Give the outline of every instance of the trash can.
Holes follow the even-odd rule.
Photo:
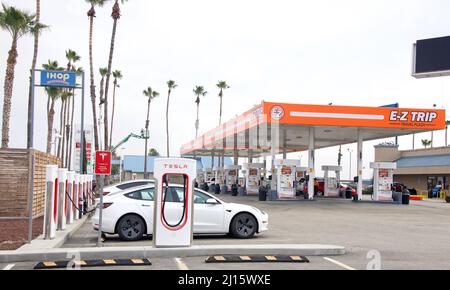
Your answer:
[[[214,193],[218,195],[221,193],[221,188],[219,184],[215,184]]]
[[[353,192],[351,188],[349,186],[346,190],[345,195],[346,199],[352,199],[352,196]]]
[[[267,189],[265,187],[261,186],[259,189],[259,201],[267,201]]]
[[[405,205],[409,205],[410,203],[410,194],[408,193],[403,193],[402,198],[402,204]]]
[[[238,196],[238,186],[237,184],[233,184],[231,187],[231,192],[232,196]]]

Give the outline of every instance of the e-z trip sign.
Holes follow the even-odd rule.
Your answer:
[[[75,72],[53,71],[41,71],[41,86],[50,87],[76,87],[76,81],[77,75]]]

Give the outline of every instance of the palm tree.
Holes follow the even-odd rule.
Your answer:
[[[99,72],[101,76],[100,87],[100,93],[99,110],[99,114],[97,122],[99,128],[98,129],[99,136],[101,137],[102,128],[101,127],[103,116],[103,107],[105,102],[104,101],[104,86],[105,78],[107,74],[107,68],[101,68],[100,67]],[[104,139],[100,138],[99,139],[99,148],[101,149],[106,149],[104,150],[108,149],[102,145]]]
[[[41,7],[40,0],[36,0],[36,14],[34,22],[35,24],[31,32],[34,36],[34,48],[31,68],[29,69],[32,74],[36,68],[39,46],[39,38],[41,33],[43,29],[47,28],[47,26],[40,23],[40,13]],[[33,112],[32,111],[32,78],[30,74],[29,94],[28,99],[28,111],[27,134],[27,148],[31,150],[32,144],[31,136],[32,116]]]
[[[147,178],[147,158],[148,150],[147,152],[148,147],[149,127],[150,107],[152,100],[159,96],[159,92],[153,91],[151,87],[148,87],[147,89],[143,91],[144,97],[145,95],[148,99],[147,120],[146,118],[145,130],[144,134],[145,134],[145,143],[144,164],[144,178]]]
[[[206,96],[208,92],[204,90],[204,87],[202,86],[196,86],[196,87],[193,91],[196,96],[197,97],[195,102],[197,105],[197,117],[195,126],[196,130],[196,135],[195,133],[196,138],[198,138],[199,122],[199,111],[200,101],[200,96]]]
[[[219,81],[217,85],[217,86],[220,90],[219,94],[220,102],[220,106],[219,123],[219,127],[222,123],[222,121],[223,97],[224,90],[228,89],[231,87],[225,82],[227,81]]]
[[[89,18],[90,23],[89,28],[89,52],[90,74],[90,92],[92,107],[93,114],[94,134],[94,142],[95,150],[98,151],[99,149],[99,138],[97,122],[96,102],[95,81],[94,74],[93,51],[93,29],[94,19],[96,16],[96,12],[95,8],[98,6],[101,7],[109,0],[87,0],[85,1],[92,5],[87,14]]]
[[[69,131],[68,133],[67,126],[67,118],[68,104],[70,103],[70,99],[72,96],[72,92],[69,90],[62,90],[60,97],[62,102],[61,110],[61,114],[60,125],[62,138],[61,151],[59,156],[61,160],[63,168],[64,167],[66,166],[66,160],[65,158],[67,138]],[[58,148],[59,150],[59,145]]]
[[[423,138],[422,143],[425,148],[425,150],[428,146],[432,145],[432,141],[427,139],[424,139]]]
[[[112,144],[113,128],[115,111],[115,107],[116,91],[117,88],[121,88],[120,87],[117,81],[123,78],[121,71],[117,70],[116,69],[113,73],[114,80],[113,99],[112,113],[111,120],[111,129],[109,143],[111,146]]]
[[[61,88],[47,87],[45,90],[48,96],[47,107],[47,145],[46,151],[49,155],[51,152],[51,150],[53,127],[55,111],[55,104],[58,98],[60,97],[62,90]],[[63,68],[59,67],[58,62],[49,60],[47,64],[43,64],[43,69],[54,71],[63,70]]]
[[[68,165],[69,171],[71,168],[72,155],[73,133],[74,116],[75,110],[74,112],[75,106],[75,95],[73,94],[71,100],[72,98],[72,110],[70,124],[70,128],[69,151],[67,155],[68,157]],[[84,71],[85,70],[81,67],[78,68],[72,67],[72,70],[76,72],[78,74],[76,75],[81,75]]]
[[[113,57],[114,53],[115,41],[116,34],[118,21],[120,19],[121,15],[119,0],[115,0],[112,11],[111,15],[113,19],[113,27],[111,41],[109,57],[108,64],[108,72],[106,76],[105,93],[104,104],[105,102],[104,111],[104,129],[105,149],[109,148],[108,138],[109,136],[108,132],[109,128],[108,123],[108,102],[109,86],[112,69]],[[128,0],[120,0],[122,4]]]
[[[4,30],[9,32],[12,38],[11,46],[8,54],[5,79],[4,84],[3,117],[2,128],[2,148],[8,148],[9,146],[10,117],[11,109],[11,102],[12,98],[15,74],[15,67],[17,63],[18,53],[17,48],[19,39],[23,36],[32,32],[34,26],[35,16],[24,11],[2,4],[3,11],[0,11],[0,27]]]
[[[170,80],[167,82],[168,88],[168,94],[166,110],[166,134],[167,152],[167,157],[170,157],[170,150],[169,131],[169,115],[170,97],[172,92],[177,86],[177,85],[174,80]]]

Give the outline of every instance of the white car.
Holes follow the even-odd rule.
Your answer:
[[[195,189],[194,206],[194,235],[230,234],[236,238],[247,239],[254,237],[254,235],[268,230],[268,214],[252,206],[225,202],[199,189]],[[102,232],[108,234],[118,234],[121,239],[128,241],[140,240],[145,235],[152,235],[153,231],[154,195],[154,184],[142,187],[129,189],[104,198],[102,225]],[[182,213],[184,190],[182,185],[170,185],[168,191],[165,210],[169,222],[178,221]],[[98,208],[92,219],[92,225],[96,231],[99,227],[99,212]]]
[[[117,184],[105,187],[103,191],[105,196],[106,195],[111,195],[121,191],[133,188],[144,186],[151,184],[155,184],[153,180],[145,179],[147,180],[133,180],[127,181]]]

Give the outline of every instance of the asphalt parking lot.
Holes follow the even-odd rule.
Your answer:
[[[219,197],[226,201],[252,205],[269,213],[269,231],[262,234],[251,240],[238,240],[227,236],[209,237],[198,237],[193,240],[195,245],[212,244],[222,245],[247,243],[256,244],[329,244],[347,247],[347,255],[332,257],[308,257],[312,263],[304,264],[209,264],[204,263],[205,257],[158,259],[152,259],[153,265],[144,268],[153,269],[227,269],[303,269],[307,270],[320,269],[366,269],[379,257],[380,263],[376,264],[382,269],[425,269],[437,270],[450,269],[450,204],[427,201],[415,202],[408,206],[362,202],[358,203],[337,199],[320,199],[316,201],[270,202],[258,202],[255,197],[232,197],[227,195]],[[74,236],[65,243],[64,248],[93,247],[96,243],[97,235],[88,221]],[[124,242],[114,236],[109,236],[104,245],[105,247],[118,246],[132,246],[151,245],[151,238],[136,242]],[[13,266],[18,269],[33,267],[34,263],[24,263]],[[9,265],[0,265],[1,269]],[[135,270],[140,267],[130,267]]]

